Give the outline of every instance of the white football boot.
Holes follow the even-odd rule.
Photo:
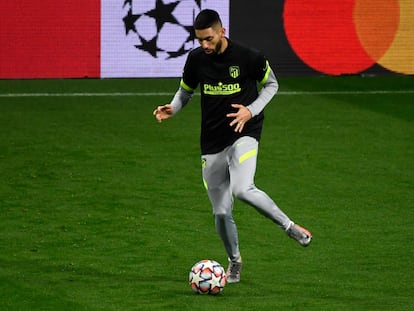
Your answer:
[[[240,282],[240,276],[242,268],[242,261],[241,256],[237,261],[233,261],[229,260],[229,265],[226,273],[227,277],[227,283],[235,283]]]
[[[309,245],[311,243],[312,239],[312,235],[307,229],[303,228],[298,225],[292,222],[286,230],[287,235],[292,238],[296,240],[299,244],[305,247]]]

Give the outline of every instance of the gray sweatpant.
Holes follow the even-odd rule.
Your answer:
[[[258,141],[251,137],[245,136],[237,140],[233,145],[228,147],[221,152],[214,154],[202,155],[202,171],[203,181],[213,208],[213,212],[215,219],[216,230],[222,240],[227,253],[230,260],[237,260],[240,256],[237,228],[232,215],[233,203],[234,203],[233,196],[242,201],[251,205],[262,214],[270,219],[284,229],[290,224],[290,220],[286,214],[281,211],[272,199],[264,192],[255,187],[254,181],[254,177],[256,170],[258,147]]]

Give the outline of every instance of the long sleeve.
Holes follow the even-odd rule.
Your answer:
[[[264,84],[263,85],[262,89],[260,90],[259,95],[255,101],[254,101],[249,105],[247,107],[250,111],[253,117],[259,114],[266,106],[277,92],[279,87],[279,85],[275,76],[273,70],[270,69],[270,72],[268,78]]]
[[[190,92],[186,90],[181,86],[180,86],[176,93],[171,102],[171,104],[173,108],[173,113],[174,115],[179,111],[189,102],[192,97],[193,93]]]

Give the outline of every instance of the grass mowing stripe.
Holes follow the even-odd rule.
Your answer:
[[[108,93],[110,92],[100,93],[79,92],[75,93],[14,93],[0,94],[0,97],[70,97],[107,97],[130,96],[172,96],[176,93],[170,92],[118,92]],[[358,90],[350,91],[337,91],[279,91],[277,95],[291,96],[300,95],[381,95],[406,94],[414,94],[414,90],[374,90],[356,91]],[[195,93],[194,95],[199,96],[199,93]]]

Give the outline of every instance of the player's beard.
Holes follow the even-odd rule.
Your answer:
[[[220,40],[217,44],[214,51],[214,54],[219,54],[219,53],[221,50],[222,45],[222,41]]]
[[[216,45],[214,49],[213,50],[205,49],[204,50],[207,55],[216,55],[220,54],[220,51],[222,46],[222,42],[223,41],[219,40]]]

